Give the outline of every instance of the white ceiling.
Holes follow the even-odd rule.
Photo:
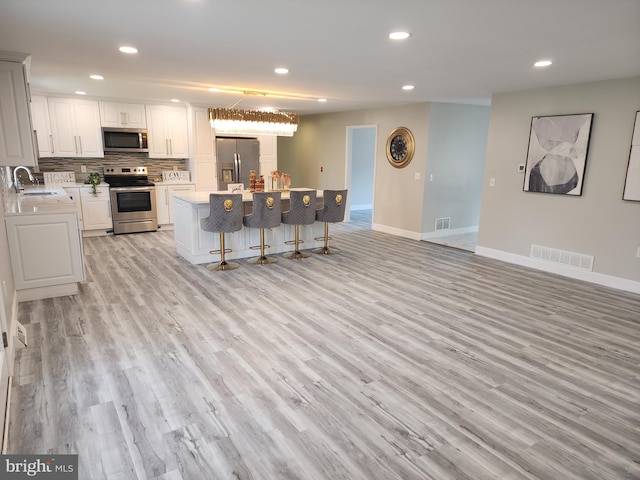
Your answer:
[[[31,91],[72,96],[79,89],[91,96],[164,103],[173,98],[201,106],[224,107],[240,101],[238,108],[274,107],[302,114],[349,110],[430,101],[446,101],[488,104],[492,93],[640,75],[640,0],[64,0],[0,0],[0,50],[31,54]],[[231,89],[281,92],[285,98],[246,96],[236,93],[211,93],[209,86]],[[396,30],[407,30],[413,35],[404,42],[391,41],[386,36]],[[136,56],[126,56],[116,49],[125,44],[139,48]],[[544,70],[531,66],[538,59],[552,59],[554,64]],[[276,75],[272,70],[280,65],[291,69],[287,76]],[[99,82],[87,78],[96,72],[106,78]],[[416,87],[408,93],[400,88],[407,83]],[[328,98],[327,103],[318,103],[317,98]]]

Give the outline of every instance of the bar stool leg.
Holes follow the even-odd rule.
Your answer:
[[[264,228],[260,228],[260,257],[250,259],[247,263],[253,264],[257,264],[261,265],[277,263],[278,259],[271,257],[267,257],[265,254],[265,249]]]
[[[328,244],[330,239],[329,234],[329,222],[325,222],[324,229],[324,237],[322,238],[324,242],[324,246],[319,248],[313,249],[312,252],[316,254],[329,255],[335,254],[340,252],[340,250],[335,248],[329,249]],[[318,238],[314,240],[321,240]]]
[[[308,252],[301,252],[299,249],[299,242],[300,244],[299,235],[299,226],[297,223],[295,226],[295,239],[294,243],[295,247],[295,252],[290,252],[283,254],[283,257],[289,259],[298,259],[307,258],[311,256]]]
[[[225,248],[225,236],[224,232],[220,232],[220,250],[209,252],[215,254],[219,253],[221,255],[221,259],[219,263],[207,265],[207,269],[214,271],[219,271],[232,270],[238,268],[240,264],[231,262],[226,262],[225,258],[225,254],[228,250],[230,252],[231,250]]]

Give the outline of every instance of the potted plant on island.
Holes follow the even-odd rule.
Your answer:
[[[92,189],[91,191],[94,196],[97,196],[97,193],[96,186],[101,184],[101,178],[100,174],[96,172],[91,172],[88,176],[84,183],[87,184],[91,185]]]

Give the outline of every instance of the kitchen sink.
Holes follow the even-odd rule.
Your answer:
[[[37,196],[50,195],[54,195],[58,192],[54,191],[33,190],[29,191],[26,191],[22,192],[22,195],[27,196]]]

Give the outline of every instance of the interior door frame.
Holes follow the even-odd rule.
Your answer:
[[[352,183],[353,141],[353,134],[354,130],[363,129],[369,129],[373,128],[375,133],[374,138],[373,172],[372,199],[372,220],[375,207],[375,194],[376,174],[377,154],[378,132],[378,124],[364,124],[362,125],[355,125],[347,126],[346,128],[345,175],[345,188],[351,191]],[[350,221],[351,196],[347,195],[347,204],[345,214],[345,220],[346,222]]]

